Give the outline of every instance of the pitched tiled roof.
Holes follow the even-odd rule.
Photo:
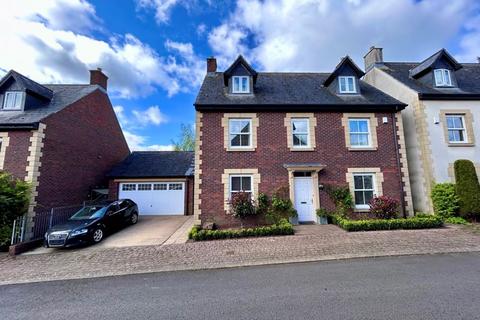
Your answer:
[[[145,178],[178,177],[193,176],[194,160],[194,152],[186,151],[139,151],[137,152],[132,152],[124,161],[113,168],[108,175],[110,178]]]
[[[53,94],[52,90],[28,78],[13,70],[10,70],[0,81],[0,88],[4,85],[8,79],[12,78],[22,87],[26,90],[37,95],[47,99],[51,99]]]
[[[296,106],[301,105],[305,107],[337,106],[340,108],[354,105],[367,106],[383,105],[394,106],[404,106],[402,103],[377,89],[360,80],[360,85],[361,95],[337,95],[322,84],[329,77],[330,73],[271,73],[259,72],[254,90],[254,94],[242,95],[229,94],[227,89],[223,81],[223,73],[221,72],[207,74],[201,87],[195,103],[196,108],[202,108],[202,106],[245,106],[258,107],[271,105],[278,106]]]
[[[410,70],[418,66],[418,63],[390,62],[384,62],[381,69],[410,88],[422,94],[480,94],[480,63],[467,63],[461,64],[463,67],[455,72],[458,88],[438,88],[430,87],[415,79],[410,76]]]
[[[0,112],[0,126],[28,125],[37,123],[50,115],[59,111],[96,90],[100,88],[98,85],[55,85],[50,84],[42,86],[51,91],[52,93],[52,98],[50,101],[37,106],[30,106],[26,109],[21,111],[6,111]]]

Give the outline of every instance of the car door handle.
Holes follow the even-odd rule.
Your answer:
[[[307,202],[306,201],[302,201],[301,204],[307,204]]]

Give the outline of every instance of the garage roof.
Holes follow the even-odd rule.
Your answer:
[[[116,166],[106,175],[111,178],[150,178],[173,177],[182,177],[193,176],[194,162],[194,152],[188,151],[140,151],[136,152],[133,152],[122,162]]]

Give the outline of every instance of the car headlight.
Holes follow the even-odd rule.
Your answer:
[[[73,236],[71,237],[87,233],[88,231],[88,229],[86,228],[82,228],[84,229],[75,230],[70,233],[70,236]]]

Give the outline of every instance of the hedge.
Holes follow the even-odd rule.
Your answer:
[[[332,222],[347,231],[367,231],[384,230],[407,229],[415,229],[438,228],[443,226],[443,219],[437,216],[391,219],[380,219],[358,220],[350,220],[337,215],[332,217]]]
[[[441,216],[446,218],[449,217],[454,216],[459,208],[459,199],[456,193],[455,189],[455,185],[451,183],[440,183],[433,186],[431,193],[431,197],[433,204],[434,213]]]
[[[248,237],[261,237],[265,236],[286,235],[293,235],[294,231],[293,226],[286,220],[284,219],[275,225],[251,228],[234,229],[220,230],[204,230],[197,226],[195,226],[190,230],[189,235],[189,239],[197,241],[211,240],[220,239],[226,239]]]
[[[467,218],[480,217],[480,185],[473,162],[469,160],[458,160],[454,162],[454,169],[456,184],[456,192],[459,198],[459,206],[460,204],[459,212],[460,216]]]

